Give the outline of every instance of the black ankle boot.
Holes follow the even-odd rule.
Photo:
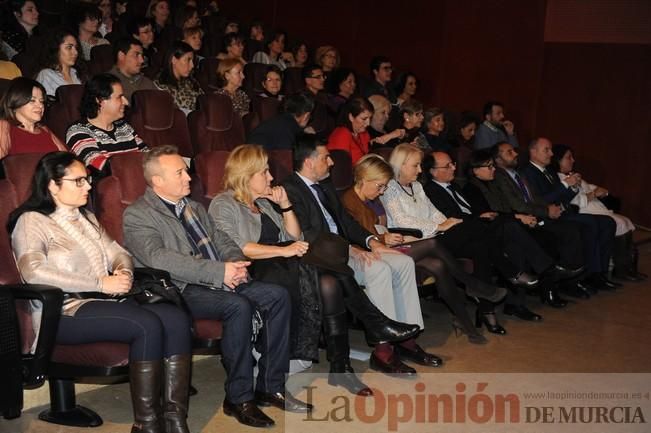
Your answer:
[[[370,300],[360,288],[359,292],[345,299],[346,306],[364,325],[367,342],[372,345],[390,342],[400,342],[414,337],[419,333],[420,327],[414,324],[407,324],[395,321],[385,316]]]
[[[326,350],[327,358],[330,363],[330,370],[328,378],[328,384],[335,386],[342,386],[350,392],[357,395],[364,396],[368,396],[373,395],[372,391],[363,383],[359,380],[350,364],[349,352],[350,352],[348,336],[347,321],[346,313],[344,312],[324,316],[323,323],[326,342]]]

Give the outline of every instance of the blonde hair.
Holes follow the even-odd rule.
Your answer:
[[[323,66],[322,58],[330,51],[334,52],[336,60],[335,61],[335,68],[339,67],[340,63],[340,56],[338,50],[333,46],[325,45],[327,46],[321,46],[316,49],[314,57],[315,63],[320,66]]]
[[[364,180],[371,181],[385,179],[389,180],[393,178],[393,169],[386,160],[379,155],[375,154],[367,154],[359,160],[354,167],[354,181],[356,185],[360,185]]]
[[[400,169],[411,155],[415,154],[419,154],[422,159],[423,155],[423,151],[418,147],[409,143],[401,143],[395,147],[390,156],[389,162],[393,170],[395,179],[398,181],[400,180]]]
[[[250,144],[241,144],[231,151],[225,165],[225,171],[223,180],[224,190],[231,190],[235,199],[246,204],[250,203],[252,196],[249,190],[248,183],[254,174],[264,171],[268,166],[268,155],[262,146]]]
[[[226,86],[227,82],[225,75],[226,73],[231,71],[235,66],[239,64],[239,65],[243,66],[243,62],[241,60],[232,58],[227,58],[220,61],[217,70],[217,74],[221,88],[222,87]]]

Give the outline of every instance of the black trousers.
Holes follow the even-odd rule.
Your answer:
[[[506,253],[508,260],[512,263],[521,271],[532,269],[535,273],[541,273],[553,265],[554,261],[537,241],[524,226],[521,222],[509,217],[502,217],[498,216],[489,226],[497,242],[502,245],[502,249]]]
[[[237,286],[236,291],[214,290],[206,286],[188,285],[183,291],[183,295],[194,317],[198,319],[210,319],[221,320],[223,328],[221,341],[222,361],[227,373],[225,384],[226,397],[230,402],[237,404],[252,400],[253,396],[252,317],[255,307],[263,314],[264,324],[257,342],[257,349],[262,355],[258,363],[259,371],[256,388],[262,392],[277,392],[284,391],[285,375],[289,369],[289,327],[291,310],[290,299],[286,288],[273,284],[254,281]]]
[[[573,268],[577,268],[583,266],[585,262],[583,255],[583,243],[580,224],[572,221],[545,219],[543,225],[537,227],[531,231],[533,235],[546,250],[550,254],[555,255],[559,264]]]
[[[564,214],[561,218],[566,221],[577,222],[580,226],[582,240],[584,260],[588,271],[592,273],[600,273],[608,271],[609,260],[612,254],[614,240],[616,229],[616,225],[613,219],[604,215],[576,214]]]

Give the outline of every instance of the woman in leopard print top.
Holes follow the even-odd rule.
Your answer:
[[[172,96],[176,106],[186,114],[196,109],[196,104],[198,96],[204,93],[199,84],[192,76],[192,72],[194,68],[194,52],[191,46],[186,43],[181,41],[176,41],[169,49],[166,55],[164,66],[158,77],[154,82],[157,88],[169,92]]]

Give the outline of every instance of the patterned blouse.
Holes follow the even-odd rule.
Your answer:
[[[155,80],[154,83],[156,87],[171,94],[174,100],[175,105],[187,115],[190,112],[196,110],[197,98],[204,93],[199,84],[194,78],[181,79],[176,86],[161,83],[159,80]]]
[[[239,89],[234,94],[230,94],[225,88],[221,88],[214,93],[226,95],[230,97],[232,101],[234,111],[242,117],[249,113],[250,109],[250,99],[248,96],[243,90]]]

